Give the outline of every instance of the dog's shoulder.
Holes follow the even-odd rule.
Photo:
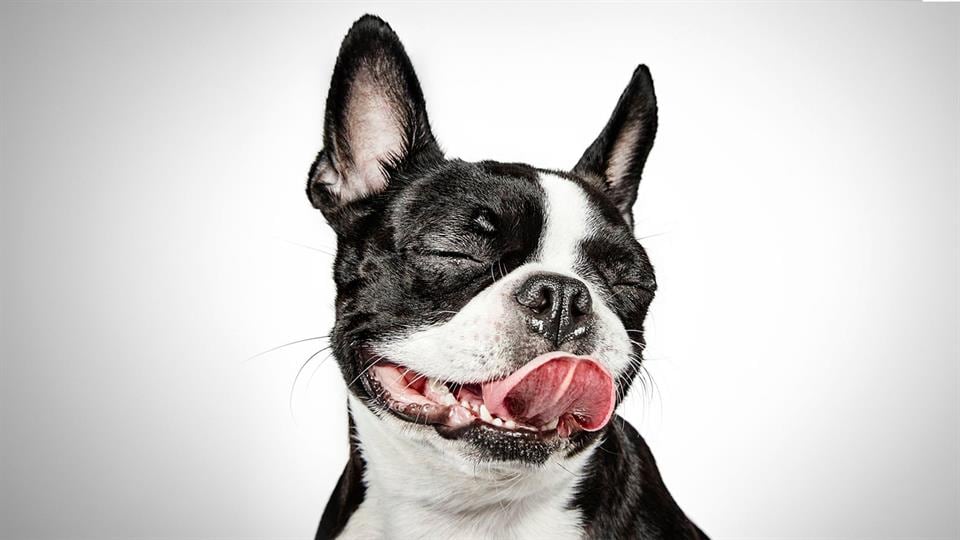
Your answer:
[[[672,538],[704,539],[708,538],[696,525],[687,518],[665,486],[650,448],[632,425],[618,415],[614,417],[603,440],[593,453],[583,480],[572,504],[582,513],[586,536],[592,538]]]
[[[356,428],[351,415],[349,419],[348,429],[350,445],[349,459],[325,507],[316,535],[316,540],[323,540],[337,537],[343,532],[348,522],[357,513],[366,497],[366,487],[363,481],[365,463],[356,440]]]

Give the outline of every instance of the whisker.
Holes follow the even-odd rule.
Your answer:
[[[293,341],[274,347],[251,356],[242,361],[244,363],[278,350],[282,348],[310,341],[325,339],[329,338],[328,334],[323,336],[318,336],[301,339]]]
[[[367,366],[365,366],[357,376],[347,384],[348,388],[354,384],[358,380],[378,362],[384,358],[382,355],[378,355],[370,360]]]
[[[408,382],[404,389],[409,389],[411,385],[416,383],[417,382],[421,379],[425,378],[425,375],[421,374],[418,373],[412,380]],[[404,373],[404,378],[408,372],[412,370],[408,370]]]
[[[281,238],[281,240],[292,245],[322,253],[329,256],[336,257],[335,253],[328,251],[324,249],[293,241],[289,240],[290,239]]]
[[[617,456],[618,456],[622,454],[619,452],[614,452],[604,447],[603,442],[605,441],[601,441],[601,443],[596,446],[597,450],[602,451],[610,455]]]
[[[556,465],[568,473],[572,476],[576,477],[576,474],[571,471],[558,462],[556,462]]]
[[[635,354],[630,354],[630,366],[636,368],[636,380],[639,384],[643,400],[644,414],[646,415],[655,401],[660,408],[662,413],[662,395],[656,382],[642,358]]]
[[[294,417],[293,408],[294,396],[298,381],[303,371],[313,358],[330,348],[329,344],[328,346],[322,348],[310,355],[307,359],[300,367],[294,379],[289,396],[289,410],[292,418]]]
[[[668,233],[670,231],[661,231],[663,232],[654,233],[639,237],[635,238],[639,241],[644,240],[655,237],[663,235]]]
[[[662,394],[660,390],[658,385],[650,372],[645,365],[641,365],[640,368],[644,374],[644,377],[649,381],[651,390],[650,395],[651,401],[655,396],[659,407],[662,411]]]
[[[306,389],[309,390],[310,387],[314,378],[326,361],[333,355],[333,351],[330,351],[314,368],[308,378],[306,385]]]

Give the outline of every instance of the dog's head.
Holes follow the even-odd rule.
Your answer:
[[[569,173],[490,161],[472,163],[445,158],[431,131],[421,87],[401,43],[390,27],[377,17],[365,16],[351,28],[340,49],[326,104],[324,146],[310,171],[307,193],[313,205],[320,209],[339,237],[335,267],[337,321],[330,340],[351,394],[392,434],[446,448],[472,459],[537,464],[553,456],[571,456],[589,445],[602,432],[637,373],[644,344],[642,326],[655,289],[653,269],[633,234],[631,212],[644,163],[652,146],[657,124],[657,108],[650,74],[644,65],[637,68],[606,126]]]

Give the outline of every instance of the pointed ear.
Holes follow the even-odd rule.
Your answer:
[[[649,70],[644,64],[636,68],[628,85],[622,94],[610,119],[598,137],[587,149],[572,171],[599,187],[619,209],[629,226],[633,226],[632,207],[636,199],[638,186],[646,159],[652,147],[657,128],[657,106],[653,83]]]
[[[441,152],[431,132],[422,92],[412,65],[398,37],[386,22],[375,16],[365,15],[354,23],[343,41],[335,67],[327,99],[323,140],[324,146],[310,170],[307,191],[310,202],[330,219],[343,206],[385,190],[392,172],[412,161],[422,157],[439,157]]]

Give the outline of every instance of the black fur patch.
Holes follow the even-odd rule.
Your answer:
[[[663,483],[652,454],[645,442],[632,426],[616,415],[606,430],[603,442],[591,456],[586,473],[571,507],[581,511],[585,525],[585,537],[595,539],[707,539],[706,535],[685,516]]]
[[[350,452],[348,461],[330,497],[322,515],[316,536],[318,540],[334,538],[342,532],[350,518],[364,500],[366,493],[366,487],[362,481],[365,465],[364,461],[356,441],[356,432],[354,423],[351,416],[348,427],[348,436],[350,443]]]

